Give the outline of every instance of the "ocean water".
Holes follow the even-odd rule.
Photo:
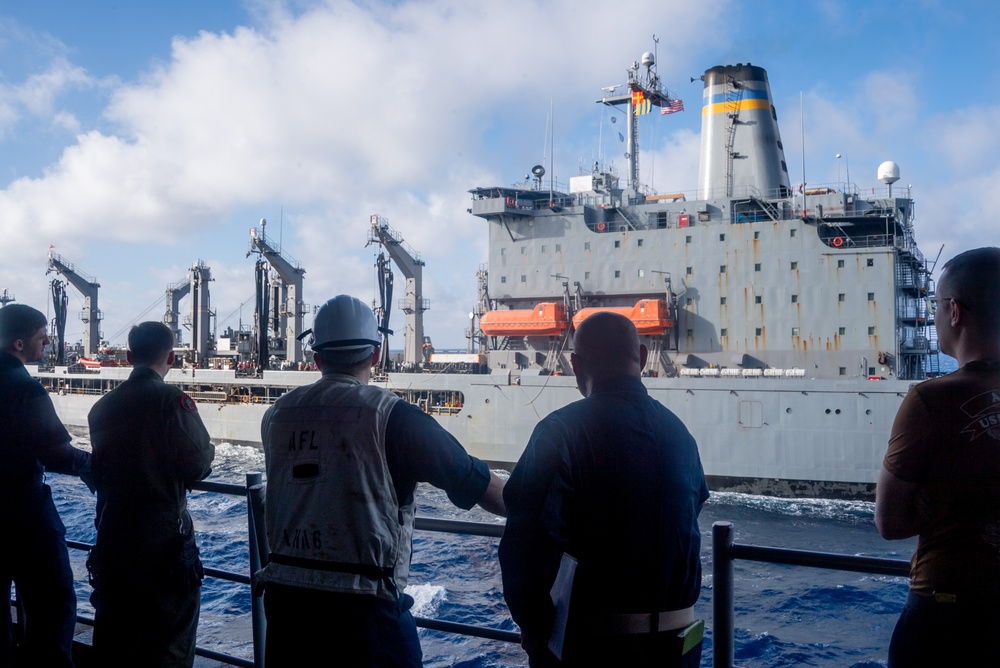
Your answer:
[[[736,562],[736,660],[740,666],[884,666],[889,638],[906,596],[907,579],[749,562]],[[883,542],[874,528],[872,503],[819,500],[792,500],[714,492],[699,518],[703,534],[703,587],[696,613],[706,619],[707,631],[702,666],[711,666],[712,619],[711,525],[722,520],[734,522],[737,542],[858,555],[909,559],[916,541]],[[516,631],[503,600],[496,539],[417,531],[410,585],[406,590],[416,599],[415,615]],[[206,564],[229,571],[248,572],[246,508],[242,498],[195,492],[189,504],[198,532],[198,542]],[[208,577],[203,587],[203,602],[199,628],[199,645],[244,658],[252,658],[249,588]],[[518,645],[421,630],[425,666],[476,668],[528,665]],[[52,474],[48,480],[71,539],[94,542],[94,498],[77,478]],[[223,444],[218,447],[211,480],[243,484],[245,472],[263,471],[263,454],[257,449]],[[486,522],[501,521],[478,508],[468,512],[453,507],[441,491],[422,485],[418,490],[418,515]],[[92,616],[83,553],[71,551],[81,614]],[[641,581],[630,581],[631,573],[622,572],[622,586],[641,586]],[[90,447],[85,436],[76,437],[79,447]]]

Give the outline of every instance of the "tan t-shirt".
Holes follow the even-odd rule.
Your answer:
[[[906,396],[896,416],[883,466],[901,480],[919,484],[919,494],[926,495],[927,514],[911,564],[911,590],[917,594],[950,593],[994,596],[1000,594],[1000,362],[972,362],[952,374],[916,385]]]

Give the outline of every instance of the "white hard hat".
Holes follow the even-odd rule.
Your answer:
[[[313,351],[351,351],[381,345],[380,337],[373,312],[368,306],[356,298],[348,295],[339,295],[325,302],[318,310],[314,319],[310,344]]]

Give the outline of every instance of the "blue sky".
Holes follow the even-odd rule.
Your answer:
[[[687,102],[688,111],[652,120],[643,128],[642,179],[660,193],[697,190],[701,81],[689,82],[714,65],[748,62],[767,68],[792,179],[802,174],[800,93],[804,107],[806,181],[815,185],[849,178],[861,188],[875,188],[878,163],[895,159],[916,202],[918,242],[931,259],[944,243],[944,259],[971,247],[998,243],[1000,202],[1000,75],[994,43],[1000,12],[994,2],[746,2],[670,0],[655,3],[558,0],[498,3],[434,0],[361,3],[173,0],[169,2],[0,0],[0,231],[3,241],[0,287],[44,311],[47,298],[46,254],[50,246],[100,282],[104,337],[120,343],[131,320],[162,318],[164,289],[200,258],[213,270],[212,301],[220,327],[235,326],[253,289],[253,261],[246,257],[250,227],[267,217],[269,234],[305,266],[305,302],[314,306],[340,291],[373,298],[373,250],[364,246],[370,213],[381,213],[426,260],[424,296],[432,301],[425,328],[438,348],[465,345],[461,335],[476,297],[475,271],[486,259],[486,223],[467,214],[471,187],[511,184],[544,158],[550,103],[554,110],[554,172],[563,183],[601,154],[622,168],[621,149],[606,128],[600,149],[600,87],[623,82],[626,67],[658,40],[659,73],[668,87]],[[80,296],[72,290],[67,338],[81,338]]]

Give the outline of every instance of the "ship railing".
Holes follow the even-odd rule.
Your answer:
[[[253,659],[245,659],[201,646],[196,647],[196,655],[228,665],[244,668],[261,668],[264,663],[264,642],[266,627],[262,596],[254,576],[266,561],[269,552],[264,525],[264,500],[266,487],[262,483],[262,473],[247,473],[245,485],[207,481],[193,483],[192,490],[243,497],[247,500],[249,552],[248,573],[239,573],[204,565],[205,576],[251,587],[251,611]],[[482,627],[445,620],[415,617],[416,625],[421,628],[519,644],[520,638],[518,633],[494,628]],[[414,525],[416,530],[454,533],[458,534],[499,538],[503,534],[504,525],[417,517]],[[67,547],[89,553],[94,544],[80,541],[67,540]],[[93,627],[93,617],[78,615],[77,623]],[[18,596],[16,600],[18,621],[24,619],[23,606]],[[19,623],[14,632],[19,633],[23,628]],[[86,655],[89,648],[82,650]]]
[[[735,592],[734,561],[739,560],[752,561],[892,576],[908,577],[911,565],[907,560],[868,557],[780,548],[736,543],[734,525],[730,522],[715,522],[712,527],[713,597],[713,666],[720,668],[733,666],[735,655]]]
[[[751,561],[902,577],[909,576],[910,563],[905,560],[828,553],[736,543],[734,523],[722,521],[712,524],[713,601],[712,665],[719,668],[734,666],[735,640],[735,587],[734,564],[736,560]],[[204,481],[193,484],[193,490],[241,496],[247,500],[249,550],[248,573],[236,573],[205,565],[205,575],[252,587],[251,603],[253,660],[244,659],[202,647],[196,647],[196,655],[242,668],[262,668],[266,622],[261,594],[255,575],[266,561],[269,552],[264,523],[264,504],[266,492],[261,473],[246,473],[244,485]],[[464,535],[501,538],[505,525],[416,517],[415,530],[452,533]],[[442,620],[415,617],[416,625],[423,628],[518,644],[521,636],[515,632]],[[14,630],[16,639],[23,630],[19,622],[25,618],[20,597],[15,600],[18,624]],[[94,546],[85,542],[66,540],[70,548],[89,552]],[[77,622],[93,627],[93,618],[78,615]]]

